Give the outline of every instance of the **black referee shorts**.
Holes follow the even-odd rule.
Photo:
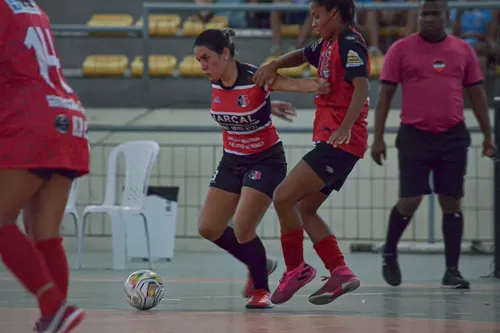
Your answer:
[[[401,126],[396,143],[398,150],[399,182],[400,187],[399,194],[400,198],[413,197],[434,193],[459,199],[464,196],[464,186],[468,160],[468,147],[470,143],[470,136],[464,124],[460,124],[446,132],[437,134],[422,131],[407,125]],[[430,178],[432,172],[432,187]]]

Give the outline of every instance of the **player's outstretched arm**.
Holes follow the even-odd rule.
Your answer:
[[[262,87],[264,86],[267,81],[274,79],[277,74],[278,69],[285,68],[290,68],[297,67],[307,62],[307,59],[304,52],[305,49],[299,49],[290,52],[260,67],[254,75],[253,79],[254,83]]]
[[[303,93],[313,93],[326,94],[330,92],[330,85],[328,81],[324,79],[320,78],[312,78],[294,79],[284,76],[278,74],[273,81],[269,82],[268,83],[269,90],[276,91],[292,92]]]

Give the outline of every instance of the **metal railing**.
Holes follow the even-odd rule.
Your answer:
[[[385,237],[387,217],[398,196],[398,173],[395,147],[388,147],[389,159],[384,167],[377,167],[368,155],[357,165],[341,193],[334,193],[319,211],[340,240],[380,241]],[[198,238],[197,220],[209,182],[222,154],[222,146],[218,144],[165,144],[160,141],[161,149],[158,161],[151,176],[150,185],[180,186],[179,208],[177,222],[177,238]],[[468,172],[466,183],[466,195],[464,199],[464,214],[467,220],[465,231],[464,240],[477,240],[489,242],[493,240],[493,201],[488,199],[493,196],[493,166],[491,161],[481,158],[481,146],[473,145],[470,150]],[[114,145],[110,144],[97,144],[92,146],[92,168],[90,176],[83,178],[78,204],[80,208],[87,205],[101,203],[104,197],[107,157]],[[422,204],[417,213],[414,221],[405,235],[405,240],[433,243],[441,240],[440,224],[441,212],[433,195],[429,195]],[[93,126],[88,127],[90,132],[105,131],[135,132],[139,130],[147,137],[148,133],[164,131],[166,127],[152,126]],[[279,239],[279,227],[275,212],[271,209],[261,223],[259,233],[264,239]],[[88,234],[96,236],[110,236],[110,224],[98,215],[92,217],[87,230]],[[290,170],[311,147],[310,145],[292,145],[284,143]],[[311,128],[282,128],[279,133],[310,134]],[[389,128],[387,142],[391,142],[397,129]],[[471,134],[477,138],[479,132],[478,128],[471,128]],[[118,189],[123,181],[123,169],[119,174]],[[221,132],[217,127],[213,127],[204,133]],[[197,133],[203,132],[199,127]]]

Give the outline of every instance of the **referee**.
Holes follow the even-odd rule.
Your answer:
[[[424,196],[433,190],[438,196],[443,215],[442,228],[445,246],[446,268],[442,281],[442,287],[469,289],[470,283],[463,278],[458,268],[464,224],[461,209],[461,199],[464,194],[464,181],[467,164],[467,153],[470,142],[470,136],[464,121],[463,89],[465,89],[484,137],[482,155],[493,158],[497,155],[492,135],[485,92],[482,85],[483,77],[476,54],[467,42],[445,33],[447,18],[447,2],[443,0],[423,0],[421,4],[419,16],[420,31],[394,43],[386,54],[380,79],[381,84],[375,118],[375,136],[371,153],[372,157],[377,164],[381,165],[386,156],[386,147],[383,136],[390,105],[398,84],[402,85],[402,100],[401,123],[396,141],[399,164],[399,200],[390,212],[387,235],[383,253],[383,277],[389,285],[398,286],[401,282],[401,273],[397,258],[397,244]],[[433,188],[428,184],[431,170],[433,175]]]

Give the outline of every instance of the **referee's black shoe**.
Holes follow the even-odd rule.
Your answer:
[[[442,288],[451,289],[470,289],[470,282],[464,279],[463,277],[457,268],[447,268],[444,274],[441,285]]]
[[[401,273],[397,258],[397,254],[389,253],[383,253],[382,272],[384,279],[389,285],[394,286],[399,286],[402,281]]]

